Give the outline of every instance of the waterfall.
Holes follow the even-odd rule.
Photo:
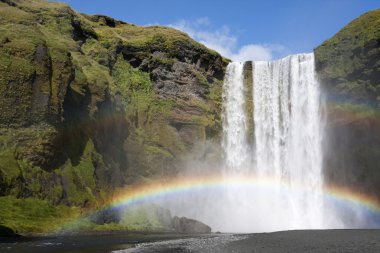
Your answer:
[[[223,112],[222,116],[223,124],[223,132],[224,136],[222,145],[225,151],[225,162],[228,169],[238,173],[248,168],[249,147],[247,144],[247,119],[244,106],[245,102],[243,78],[243,68],[244,64],[240,62],[233,62],[228,65],[224,82],[223,103]]]
[[[243,67],[243,63],[233,62],[228,65],[223,92],[223,140],[222,144],[225,154],[225,160],[227,175],[234,174],[252,173],[260,177],[270,178],[272,190],[270,194],[266,191],[239,194],[239,200],[249,209],[252,216],[258,216],[250,219],[255,223],[267,222],[268,230],[323,228],[323,206],[322,189],[323,185],[322,164],[322,153],[321,146],[323,121],[320,114],[321,103],[319,86],[315,76],[313,54],[297,54],[276,61],[266,62],[252,62],[252,78],[254,135],[250,136],[247,132],[248,113],[245,106]]]

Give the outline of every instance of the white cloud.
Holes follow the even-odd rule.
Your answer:
[[[273,58],[272,53],[270,48],[259,45],[249,44],[250,45],[245,45],[239,49],[237,53],[232,55],[231,58],[236,61],[259,60],[267,61],[272,59]]]
[[[235,61],[242,61],[253,60],[257,61],[261,60],[266,61],[271,60],[276,56],[284,56],[285,53],[289,53],[289,51],[286,47],[276,44],[250,44],[244,45],[238,48],[238,38],[230,32],[229,27],[225,26],[215,29],[207,17],[203,17],[191,22],[184,20],[182,20],[174,24],[168,25],[186,33],[191,37],[208,47],[218,52],[222,55]]]
[[[234,47],[237,42],[235,37],[230,35],[229,28],[227,27],[223,27],[219,29],[213,31],[211,27],[210,28],[210,23],[208,18],[201,18],[193,22],[182,20],[176,23],[168,26],[170,26],[186,33],[191,37],[196,40],[210,48],[215,50],[222,54],[222,55],[227,56],[232,55],[230,50]]]

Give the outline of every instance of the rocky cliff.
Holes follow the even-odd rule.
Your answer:
[[[200,143],[211,142],[217,138],[220,130],[220,109],[222,80],[227,62],[217,53],[190,39],[186,34],[171,28],[155,26],[140,27],[100,15],[79,14],[65,4],[40,0],[0,0],[0,196],[29,197],[47,199],[53,203],[81,206],[97,206],[116,187],[155,176],[171,175],[177,172],[185,155]]]
[[[376,195],[380,201],[380,172],[379,168],[380,160],[380,8],[365,14],[350,23],[335,35],[315,49],[316,67],[323,86],[327,102],[327,135],[325,139],[325,162],[326,176],[329,182],[341,185],[356,188],[368,194]]]
[[[98,206],[118,187],[159,177],[170,176],[180,171],[191,153],[193,160],[201,159],[217,163],[219,152],[216,148],[221,130],[221,100],[222,82],[227,61],[217,53],[196,42],[180,31],[160,26],[140,27],[100,15],[79,14],[65,4],[40,0],[0,0],[0,224],[26,231],[52,230],[58,219],[69,219],[68,212],[79,216],[82,209]],[[356,188],[368,193],[380,194],[380,80],[380,10],[375,10],[356,19],[334,36],[315,49],[316,65],[327,100],[327,123],[328,135],[325,139],[325,164],[327,181]],[[142,224],[140,211],[128,221],[134,226]],[[150,225],[161,225],[154,218]],[[251,63],[244,66],[250,74]],[[41,226],[42,215],[47,227]],[[245,75],[245,82],[251,77]],[[249,126],[251,134],[254,125]]]

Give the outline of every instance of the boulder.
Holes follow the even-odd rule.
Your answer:
[[[187,217],[182,217],[174,216],[172,222],[173,226],[176,232],[181,233],[211,233],[211,227],[199,221],[193,219],[185,218]]]
[[[17,237],[21,236],[19,235],[12,230],[11,228],[1,225],[0,226],[0,237]]]

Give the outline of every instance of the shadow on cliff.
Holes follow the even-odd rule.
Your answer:
[[[84,154],[88,142],[92,141],[94,145],[92,162],[97,172],[102,171],[101,175],[97,175],[98,180],[118,185],[122,184],[122,178],[110,175],[126,170],[127,162],[126,154],[123,147],[124,141],[129,135],[128,128],[123,109],[117,103],[117,98],[113,98],[106,92],[102,101],[98,102],[95,107],[91,104],[92,98],[92,94],[87,86],[83,87],[83,92],[79,93],[69,86],[66,93],[63,105],[63,117],[62,124],[58,127],[60,135],[57,139],[56,146],[59,147],[56,158],[47,169],[54,169],[62,166],[69,160],[73,166],[79,165]],[[91,108],[95,108],[92,112]],[[108,171],[109,173],[103,173]]]

